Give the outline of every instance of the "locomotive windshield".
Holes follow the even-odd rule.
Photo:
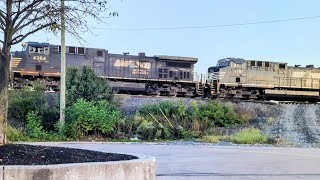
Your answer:
[[[222,59],[224,60],[219,60],[217,64],[218,67],[226,67],[230,65],[230,61],[228,60]]]
[[[44,54],[48,55],[49,53],[49,44],[45,43],[28,43],[28,49],[29,53],[34,54]]]
[[[232,61],[237,64],[242,64],[246,61],[244,59],[240,58],[226,58],[218,60],[217,66],[221,68],[222,67],[226,67],[230,65],[230,61]]]

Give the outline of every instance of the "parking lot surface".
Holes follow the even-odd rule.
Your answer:
[[[180,145],[174,145],[150,143],[146,144],[140,143],[32,143],[36,144],[86,149],[107,152],[134,154],[142,154],[156,157],[156,169],[157,179],[161,180],[170,179],[259,179],[320,179],[320,149],[287,148],[269,147],[253,147],[231,146]]]

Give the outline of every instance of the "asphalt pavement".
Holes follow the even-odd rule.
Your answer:
[[[108,152],[130,154],[142,154],[152,156],[156,158],[156,169],[157,179],[161,180],[174,179],[263,179],[320,179],[320,149],[289,148],[269,147],[253,147],[231,146],[216,146],[194,145],[173,145],[150,143],[146,144],[136,143],[31,143],[36,144],[65,147],[93,150]]]

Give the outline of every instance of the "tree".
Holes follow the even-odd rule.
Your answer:
[[[0,2],[0,33],[4,34],[0,42],[2,46],[0,54],[1,57],[0,62],[0,144],[5,144],[5,127],[7,118],[8,96],[9,67],[11,46],[22,42],[27,37],[42,30],[49,32],[57,32],[60,28],[60,18],[62,10],[60,6],[60,0],[4,0]],[[99,22],[103,22],[104,18],[100,16],[108,9],[106,0],[63,0],[66,1],[71,1],[73,2],[66,3],[64,8],[66,27],[66,31],[81,40],[81,34],[90,30],[88,22],[93,19]],[[113,16],[118,15],[115,13],[109,13]]]

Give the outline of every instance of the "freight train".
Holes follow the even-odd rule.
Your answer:
[[[315,102],[319,100],[320,84],[320,68],[315,68],[314,65],[309,65],[305,67],[300,67],[300,65],[290,66],[286,63],[282,62],[278,62],[254,60],[247,60],[239,58],[226,58],[218,60],[218,61],[216,66],[208,68],[208,78],[205,85],[205,96],[209,97],[226,98],[255,99],[259,99],[263,100],[268,99],[293,100],[303,100]]]
[[[196,84],[194,78],[194,66],[199,59],[191,57],[169,56],[160,55],[152,56],[146,56],[144,52],[137,55],[129,55],[128,53],[118,54],[113,54],[104,49],[98,48],[91,48],[68,46],[66,48],[66,61],[67,67],[73,66],[80,67],[78,66],[88,65],[92,66],[98,76],[109,80],[113,90],[116,92],[143,93],[151,95],[162,95],[193,96],[196,92]],[[17,88],[24,86],[37,79],[44,80],[48,89],[58,91],[60,82],[61,46],[47,43],[29,42],[23,44],[23,49],[12,53],[13,57],[11,62],[12,76],[12,85]]]

